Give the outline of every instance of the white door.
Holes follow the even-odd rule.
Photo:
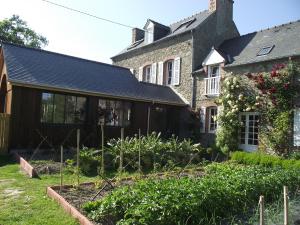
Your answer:
[[[239,147],[244,150],[249,152],[256,151],[258,146],[258,127],[259,117],[258,113],[252,112],[248,112],[250,113],[241,113],[240,115],[240,119],[243,124],[240,131],[240,143]]]

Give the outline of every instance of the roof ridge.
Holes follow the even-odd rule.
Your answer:
[[[176,22],[170,24],[169,26],[171,26],[184,21],[188,19],[191,19],[196,16],[200,14],[208,11],[209,10],[204,10],[199,12],[198,12],[188,17],[186,17]]]
[[[300,22],[300,18],[299,20],[293,21],[292,21],[278,25],[276,25],[272,27],[267,28],[256,31],[251,32],[241,35],[237,37],[232,38],[224,41],[225,42],[227,41],[236,39],[250,35],[255,33],[262,32],[275,29],[280,27],[284,27],[285,26],[294,24]]]
[[[4,45],[10,45],[21,48],[25,48],[25,49],[37,51],[46,53],[55,55],[59,55],[64,57],[71,58],[83,61],[85,61],[98,64],[102,64],[102,65],[111,67],[118,68],[126,70],[130,70],[127,68],[110,64],[88,59],[82,58],[75,56],[68,55],[63,53],[59,53],[47,50],[37,48],[29,47],[18,44],[6,42],[2,41],[1,44]]]

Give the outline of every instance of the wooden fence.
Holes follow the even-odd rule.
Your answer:
[[[6,154],[8,152],[8,148],[9,132],[9,125],[10,115],[6,114],[4,114],[0,113],[0,154]]]

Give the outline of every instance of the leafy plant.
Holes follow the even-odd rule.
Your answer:
[[[80,150],[80,161],[79,159],[80,165],[80,169],[84,175],[89,175],[97,173],[97,168],[100,166],[101,160],[99,151],[95,150],[94,148],[90,148],[84,147],[84,148]]]
[[[138,182],[132,186],[127,186],[117,189],[109,195],[98,201],[87,203],[83,208],[90,218],[98,222],[109,220],[113,221],[120,225],[129,224],[165,225],[182,224],[210,224],[212,220],[219,224],[225,219],[231,218],[232,216],[246,213],[257,205],[259,195],[263,194],[267,202],[271,202],[278,199],[282,191],[282,185],[288,185],[291,192],[295,191],[299,186],[300,182],[300,176],[298,170],[288,169],[284,170],[279,168],[273,169],[254,166],[242,166],[231,164],[212,164],[206,167],[207,176],[200,179],[188,179],[190,178],[176,179],[172,178],[165,180],[146,180]]]

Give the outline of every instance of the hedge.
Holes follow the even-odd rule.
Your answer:
[[[267,167],[281,167],[287,169],[291,168],[296,169],[300,169],[300,160],[292,159],[285,159],[279,156],[272,155],[268,155],[263,153],[258,152],[252,153],[245,152],[241,152],[237,151],[239,152],[233,152],[231,156],[231,160],[233,160],[237,162],[238,163],[248,165],[259,165]]]

